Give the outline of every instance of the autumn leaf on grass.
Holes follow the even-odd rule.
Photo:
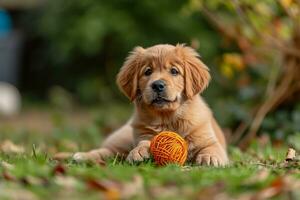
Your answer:
[[[252,176],[250,176],[249,179],[245,179],[247,180],[243,183],[247,185],[252,185],[263,181],[267,179],[270,174],[270,172],[267,168],[263,168],[260,170]]]
[[[53,169],[53,174],[56,175],[66,175],[66,167],[62,164],[60,163],[56,165]]]
[[[294,160],[296,157],[296,152],[293,148],[289,148],[287,152],[285,161],[289,162],[290,161]]]
[[[87,180],[87,184],[89,188],[103,192],[108,200],[120,199],[120,183],[115,182],[106,180],[99,181],[91,178]]]
[[[101,181],[93,179],[89,179],[87,180],[87,184],[91,189],[98,190],[104,193],[107,199],[129,199],[139,195],[142,195],[144,192],[144,183],[142,177],[138,175],[135,175],[132,180],[133,181],[123,183],[115,181],[109,180],[101,180]]]
[[[181,191],[180,191],[178,187],[174,185],[162,185],[164,186],[159,185],[157,186],[153,186],[150,188],[149,189],[150,194],[153,199],[160,199],[158,198],[165,199],[171,199],[179,196]]]
[[[49,184],[49,180],[45,179],[47,178],[41,177],[37,177],[29,175],[27,175],[25,176],[21,178],[20,177],[20,182],[25,185],[43,186],[47,186]]]
[[[142,195],[144,192],[144,183],[143,179],[140,175],[136,175],[131,179],[133,180],[122,185],[121,192],[122,199],[123,198],[128,199],[133,197],[139,194]]]
[[[201,190],[199,193],[197,200],[215,199],[220,199],[225,200],[230,199],[226,194],[224,191],[226,186],[224,182],[218,182],[213,185],[207,187]]]
[[[2,175],[2,178],[3,176],[4,180],[9,181],[15,181],[18,179],[7,171],[5,170],[3,170]]]
[[[22,188],[18,185],[14,184],[12,185],[1,185],[0,192],[0,199],[19,200],[38,200],[37,196],[35,194],[28,190]]]
[[[254,195],[253,195],[251,199],[268,199],[276,196],[280,194],[285,193],[292,192],[300,189],[300,181],[297,179],[289,175],[285,175],[287,176],[282,176],[278,177],[272,181],[270,185],[267,187],[258,192]]]
[[[19,178],[18,178],[9,172],[10,171],[5,170],[2,172],[2,176],[4,180],[16,183],[20,183],[24,185],[35,185],[39,186],[43,185],[44,186],[48,184],[49,183],[47,179],[42,177],[36,177],[29,175]]]
[[[295,169],[300,166],[300,161],[296,156],[296,152],[293,148],[289,148],[287,152],[285,160],[279,164],[279,167],[284,168],[288,168]]]
[[[60,186],[68,190],[75,190],[76,186],[80,184],[78,180],[75,178],[71,176],[56,176],[54,179],[54,183],[55,183]]]
[[[5,161],[1,161],[0,164],[1,167],[6,170],[11,170],[15,168],[15,166],[14,165],[9,163]]]
[[[20,154],[25,152],[24,147],[22,146],[17,145],[10,141],[10,140],[7,140],[3,141],[0,145],[0,151],[1,151],[6,154]]]
[[[72,191],[76,189],[76,186],[80,185],[80,181],[76,179],[77,178],[71,176],[67,176],[67,170],[65,166],[63,164],[59,163],[53,168],[52,173],[54,176],[54,182],[58,185],[62,187],[68,191],[68,192]]]

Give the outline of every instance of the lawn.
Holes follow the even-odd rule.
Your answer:
[[[26,129],[26,124],[23,128],[2,124],[0,128],[1,133],[0,156],[1,165],[0,186],[0,199],[120,199],[239,199],[243,200],[272,198],[277,199],[300,199],[300,163],[298,158],[285,162],[288,144],[283,142],[274,144],[264,137],[257,139],[245,153],[233,146],[229,147],[231,164],[224,168],[217,168],[193,166],[189,163],[183,167],[172,165],[164,167],[157,167],[150,159],[148,162],[131,165],[123,161],[119,157],[113,158],[105,164],[76,163],[71,159],[59,161],[52,158],[58,152],[75,152],[81,150],[86,150],[98,146],[103,138],[102,134],[120,125],[129,115],[130,110],[121,107],[116,109],[108,106],[104,109],[98,108],[88,112],[93,119],[80,127],[66,123],[63,112],[52,110],[47,110],[50,114],[53,127],[49,128],[49,133],[45,133],[41,130]],[[117,120],[111,116],[119,116]]]

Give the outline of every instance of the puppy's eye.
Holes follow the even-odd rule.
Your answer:
[[[172,69],[171,67],[170,73],[174,76],[178,75],[179,71],[174,67]]]
[[[145,76],[150,76],[152,73],[152,69],[151,68],[147,68],[144,73]]]

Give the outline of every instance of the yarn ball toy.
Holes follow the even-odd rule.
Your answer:
[[[150,151],[154,159],[156,164],[160,166],[163,166],[170,163],[174,163],[176,164],[183,165],[185,162],[187,158],[188,146],[186,142],[181,136],[174,132],[167,131],[163,131],[154,137],[151,142],[150,147]]]

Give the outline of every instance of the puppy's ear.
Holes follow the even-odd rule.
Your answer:
[[[126,59],[117,76],[117,84],[122,92],[132,101],[136,98],[138,86],[138,71],[142,54],[143,54],[144,50],[142,47],[135,47],[134,49]]]
[[[182,57],[183,61],[185,77],[185,93],[188,99],[190,99],[197,94],[202,92],[208,85],[211,78],[210,76],[208,67],[200,60],[199,55],[195,50],[189,47],[187,47],[183,45],[177,45],[176,48],[177,53]]]

